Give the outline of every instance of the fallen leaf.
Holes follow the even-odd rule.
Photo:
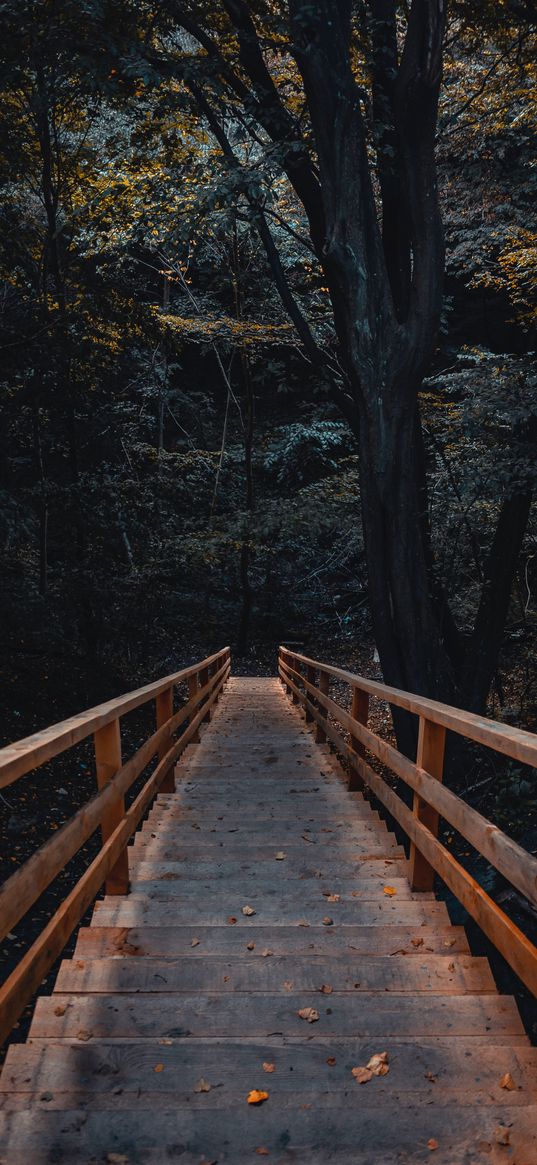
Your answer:
[[[273,955],[273,951],[269,948],[265,948],[261,953],[263,957],[267,957]]]
[[[255,1151],[257,1155],[264,1156],[268,1156],[269,1154],[269,1150],[265,1147],[261,1146],[263,1147],[258,1147]]]
[[[424,1074],[424,1078],[428,1080],[433,1083],[437,1083],[437,1075],[436,1075],[430,1071],[429,1071]]]
[[[85,1029],[80,1029],[78,1033],[76,1038],[81,1041],[86,1042],[90,1040],[93,1036],[93,1032]]]
[[[326,995],[330,994],[334,991],[333,990],[332,986],[327,984],[323,984],[320,989],[320,992]]]
[[[66,1011],[66,1005],[61,1005],[54,1008],[54,1015],[60,1017],[64,1015]]]
[[[105,1162],[106,1160],[106,1165],[129,1165],[129,1157],[122,1153],[110,1152],[106,1154]]]
[[[200,1078],[194,1086],[192,1090],[196,1093],[206,1093],[211,1090],[211,1086],[204,1078]]]
[[[411,943],[413,947],[418,948],[422,946],[424,942],[424,938],[411,938]]]
[[[158,1040],[159,1045],[172,1046],[173,1046],[173,1039],[163,1038]]]
[[[455,943],[456,940],[452,938],[453,939],[448,939],[444,940],[443,945],[445,947],[452,947],[456,944]]]
[[[448,965],[448,971],[453,972],[455,971],[455,966],[454,962],[450,962]]]
[[[327,1065],[331,1067],[335,1066],[336,1062],[337,1062],[335,1057],[333,1056],[329,1056],[326,1061]]]
[[[333,919],[328,916],[325,916],[322,920],[322,924],[326,926],[330,926],[333,925]]]
[[[382,888],[384,889],[383,890],[384,894],[391,897],[397,894],[397,892],[396,888],[392,886],[387,885]]]
[[[191,947],[195,947],[198,945],[200,945],[200,940],[197,938],[193,938],[191,941]]]
[[[366,1067],[360,1066],[352,1069],[352,1074],[354,1078],[358,1084],[363,1084],[368,1082],[372,1079],[373,1075],[372,1071]]]
[[[247,1104],[258,1105],[269,1099],[269,1093],[265,1091],[259,1090],[251,1090],[247,1097]]]
[[[375,1054],[368,1060],[367,1068],[371,1070],[374,1075],[379,1076],[386,1075],[389,1071],[389,1064],[388,1066],[389,1055],[386,1051],[381,1053]]]
[[[49,1091],[47,1092],[43,1092],[40,1096],[40,1100],[43,1102],[48,1102],[52,1100],[53,1098],[53,1093]]]
[[[327,894],[329,895],[325,895],[327,901],[332,903],[336,903],[340,901],[341,897],[340,894]]]
[[[164,1064],[162,1063],[157,1063],[159,1064],[155,1065],[154,1070],[155,1073],[159,1073],[163,1072],[164,1068]]]
[[[434,1138],[430,1138],[427,1142],[427,1148],[431,1151],[438,1149],[439,1145],[439,1141]]]
[[[254,942],[250,942],[249,944],[248,942],[246,949],[250,951],[254,950],[255,948],[255,944]]]
[[[284,981],[283,986],[285,990],[290,991],[293,989],[293,981],[288,980]]]
[[[306,920],[303,919],[299,920],[297,925],[301,927],[309,927],[310,924],[306,921]]]
[[[227,923],[231,925],[236,924],[237,922],[237,918],[233,916],[229,916],[227,919]]]
[[[511,1074],[507,1071],[500,1079],[499,1084],[500,1088],[508,1090],[515,1090],[517,1086]]]
[[[317,1010],[311,1007],[307,1007],[299,1010],[298,1014],[300,1018],[306,1020],[310,1023],[316,1022],[320,1019],[319,1014]]]
[[[275,855],[275,860],[276,860],[280,861],[285,859],[286,855],[284,851],[278,851]]]
[[[249,917],[255,915],[256,913],[255,909],[248,905],[245,905],[242,909],[242,914],[245,916]]]
[[[273,1073],[275,1070],[275,1064],[270,1062],[263,1062],[263,1070],[268,1073]]]
[[[494,1132],[494,1137],[497,1144],[504,1145],[510,1145],[510,1129],[507,1127],[502,1125],[498,1125]]]

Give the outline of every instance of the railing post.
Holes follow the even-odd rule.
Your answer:
[[[319,678],[319,690],[323,695],[328,695],[329,689],[329,677],[327,673],[320,669]],[[326,743],[326,733],[319,723],[317,722],[315,739],[317,744],[322,744]],[[327,718],[327,712],[323,709],[321,704],[319,710],[322,711]]]
[[[208,666],[200,670],[199,675],[200,687],[205,686],[209,679],[209,668]],[[210,708],[202,719],[202,723],[209,722],[211,718],[211,713]],[[207,697],[204,697],[204,702],[206,701]]]
[[[307,667],[307,679],[311,684],[315,684],[316,669],[313,666],[309,665]],[[309,709],[306,702],[305,711],[306,722],[311,722],[314,718],[312,713]],[[312,698],[310,694],[306,690],[306,698]]]
[[[352,717],[360,723],[366,725],[368,720],[369,710],[369,694],[358,687],[354,686],[353,691],[351,713]],[[357,791],[363,789],[363,782],[359,775],[355,769],[351,769],[348,787],[349,791]],[[351,732],[351,747],[354,752],[361,757],[365,757],[365,748],[361,741],[354,737]]]
[[[157,729],[163,726],[173,715],[173,686],[171,686],[156,696],[156,725]],[[160,786],[160,792],[167,793],[171,793],[175,792],[175,778],[172,766],[166,774]],[[171,734],[169,734],[159,747],[158,756],[159,761],[164,757],[171,744]]]
[[[107,785],[122,766],[121,739],[119,717],[94,733],[94,741],[97,785],[99,789]],[[110,871],[105,884],[105,890],[108,895],[119,895],[128,893],[129,883],[128,850],[126,846],[114,866]],[[120,823],[125,814],[124,796],[118,796],[114,803],[102,816],[101,829],[103,843],[105,843]]]
[[[416,764],[432,776],[442,782],[446,732],[445,728],[420,716]],[[418,891],[432,891],[434,882],[434,870],[415,845],[411,842],[409,865],[409,878],[411,889]],[[439,814],[416,793],[413,795],[413,815],[426,826],[435,837],[438,835]]]
[[[198,683],[198,673],[196,672],[188,677],[188,691],[189,701],[194,698],[197,694],[199,686]],[[190,743],[199,743],[200,739],[199,730],[198,727],[191,738]],[[195,716],[197,711],[196,709],[193,714]]]
[[[294,670],[298,671],[299,667],[298,660],[293,656],[291,656],[290,665]],[[299,703],[299,698],[297,694],[291,689],[292,698],[292,702],[295,706]],[[293,682],[297,683],[296,676]]]

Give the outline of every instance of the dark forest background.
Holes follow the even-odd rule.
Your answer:
[[[168,63],[173,33],[148,31],[166,5],[117,5],[25,2],[0,6],[4,60],[2,104],[0,491],[2,712],[5,741],[182,665],[229,641],[237,669],[274,672],[278,641],[300,644],[311,653],[378,675],[360,511],[359,455],[355,436],[327,388],[325,370],[311,357],[281,301],[252,206],[262,200],[287,284],[321,351],[337,369],[338,349],[326,282],[308,236],[304,213],[273,155],[262,152],[236,113],[231,135],[243,169],[223,167],[221,144]],[[472,627],[501,505],[522,488],[530,494],[535,465],[535,321],[531,290],[537,243],[531,216],[535,198],[534,135],[535,29],[530,5],[455,5],[446,38],[437,141],[440,193],[447,245],[447,266],[440,336],[420,394],[434,556],[462,633]],[[531,512],[517,548],[509,608],[489,699],[491,714],[535,727],[536,524]],[[290,109],[298,102],[298,86],[282,76]],[[367,53],[358,78],[367,85]]]

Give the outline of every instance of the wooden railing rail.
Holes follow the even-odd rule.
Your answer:
[[[442,784],[445,735],[447,729],[527,764],[537,765],[537,736],[389,686],[306,657],[281,647],[279,653],[279,675],[293,701],[302,703],[308,719],[316,720],[316,739],[323,743],[327,738],[346,759],[351,769],[350,789],[368,786],[410,838],[409,879],[413,890],[430,891],[437,872],[527,986],[537,995],[537,949],[438,839],[439,817],[443,818],[531,902],[537,906],[537,859]],[[370,695],[410,711],[420,718],[416,762],[411,761],[367,726]],[[368,751],[414,791],[413,806],[411,810],[365,759]],[[349,684],[352,694],[351,714],[329,696],[330,677]],[[350,735],[347,743],[341,730]]]
[[[174,789],[173,766],[186,745],[199,739],[199,724],[210,718],[212,705],[216,702],[230,673],[230,651],[227,647],[203,661],[128,694],[101,705],[0,750],[0,786],[9,784],[93,734],[98,792],[0,887],[0,940],[7,935],[100,825],[102,833],[102,848],[0,990],[0,1042],[4,1039],[65,945],[75,927],[104,883],[108,894],[128,893],[128,843],[158,790]],[[125,714],[155,699],[157,729],[127,762],[122,764],[120,720]],[[158,763],[129,808],[125,809],[124,796],[154,757]],[[173,712],[174,688],[185,681],[188,685],[189,699],[179,711]],[[186,724],[178,738],[173,735]]]

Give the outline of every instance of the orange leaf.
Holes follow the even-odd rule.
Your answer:
[[[154,1068],[154,1072],[156,1073],[160,1073],[164,1070],[164,1066],[162,1063],[158,1063]]]
[[[387,885],[382,888],[384,889],[383,890],[384,894],[391,897],[397,894],[397,892],[396,888],[392,886]]]
[[[269,1151],[266,1147],[262,1146],[257,1148],[256,1149],[255,1151],[257,1155],[263,1156],[267,1156],[269,1155]]]
[[[270,1062],[263,1062],[263,1070],[268,1073],[273,1073],[275,1070],[275,1064]]]
[[[439,1141],[434,1138],[430,1138],[427,1143],[427,1146],[430,1151],[432,1151],[436,1150],[439,1146]]]
[[[269,1099],[269,1093],[265,1091],[259,1090],[251,1090],[247,1097],[247,1104],[258,1105]]]
[[[323,984],[320,989],[320,992],[324,994],[331,994],[333,990],[332,986],[331,986],[327,984]]]
[[[372,1079],[373,1075],[372,1071],[366,1067],[360,1066],[352,1069],[352,1075],[358,1084],[363,1084],[368,1082]]]
[[[509,1072],[506,1072],[501,1078],[499,1082],[500,1088],[508,1090],[515,1090],[517,1086],[513,1078]]]
[[[299,1010],[298,1013],[299,1017],[311,1023],[318,1021],[320,1017],[318,1012],[315,1008],[307,1007]]]

